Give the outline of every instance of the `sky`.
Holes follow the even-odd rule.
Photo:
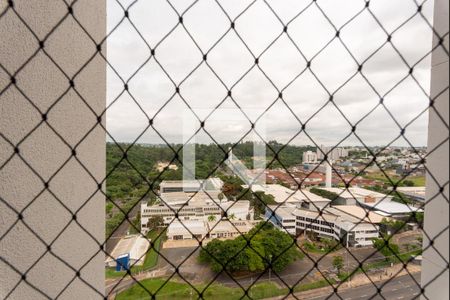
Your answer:
[[[430,75],[430,56],[424,57],[431,49],[432,30],[420,15],[411,18],[417,10],[416,0],[372,0],[367,11],[364,0],[320,0],[316,2],[300,0],[151,0],[118,0],[108,2],[108,62],[108,105],[107,118],[108,140],[156,144],[167,142],[183,143],[199,129],[201,120],[210,136],[200,129],[194,141],[203,143],[220,142],[239,142],[251,128],[251,122],[256,123],[255,129],[264,139],[299,145],[323,145],[361,146],[362,142],[351,133],[351,124],[356,125],[356,134],[367,146],[388,145],[400,135],[400,127],[407,126],[405,136],[413,146],[425,146],[427,142],[427,112]],[[422,11],[427,20],[432,23],[433,0],[425,1]],[[408,76],[409,70],[403,59],[410,65],[415,65],[414,78]],[[408,142],[400,137],[393,145],[408,146]],[[386,43],[387,35],[384,30],[392,34],[392,44]],[[129,20],[124,18],[124,12],[119,3],[129,11]],[[244,140],[258,140],[258,135],[250,134]],[[149,119],[153,120],[152,127],[142,134],[149,124]],[[335,38],[338,27],[342,41]],[[363,61],[362,73],[355,74]],[[231,18],[235,23],[235,30],[231,29]],[[183,15],[183,24],[179,23],[179,15]],[[207,62],[203,61],[203,53],[207,53]],[[383,99],[385,107],[376,105]],[[259,64],[255,66],[255,57],[259,57]],[[124,93],[124,81],[129,87]],[[306,133],[300,131],[304,123]],[[282,31],[287,24],[287,34]],[[328,101],[333,94],[333,103]],[[232,98],[227,96],[230,89]]]

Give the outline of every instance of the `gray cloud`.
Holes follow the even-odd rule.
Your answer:
[[[343,87],[340,87],[358,70],[358,64],[366,60],[387,40],[387,36],[367,9],[343,28],[340,36],[354,57],[350,55],[339,41],[335,40],[313,59],[311,67],[313,74],[308,70],[291,83],[306,67],[306,61],[289,39],[293,39],[308,61],[334,37],[336,28],[340,28],[351,18],[364,8],[365,0],[322,0],[317,2],[334,25],[328,22],[314,3],[298,18],[290,22],[298,12],[310,5],[311,1],[287,0],[265,0],[288,27],[289,38],[285,33],[260,58],[260,67],[275,86],[255,67],[236,85],[237,80],[255,64],[252,55],[257,56],[283,32],[283,26],[263,0],[258,1],[236,21],[236,29],[240,37],[246,41],[249,51],[232,30],[214,49],[209,50],[230,27],[230,22],[214,0],[200,0],[183,16],[184,24],[197,43],[193,42],[182,26],[178,25],[178,15],[165,0],[146,1],[140,0],[130,9],[130,18],[143,37],[138,34],[128,20],[124,21],[108,40],[108,60],[124,80],[129,82],[129,90],[141,107],[140,109],[126,92],[112,105],[107,114],[107,126],[111,135],[118,141],[131,142],[149,125],[146,115],[151,118],[157,113],[153,126],[170,142],[182,142],[182,113],[188,106],[176,95],[161,112],[157,111],[174,95],[176,86],[181,84],[181,95],[202,119],[227,96],[227,89],[233,87],[233,98],[243,110],[254,121],[259,115],[253,108],[265,109],[278,98],[278,90],[283,92],[283,98],[298,118],[304,123],[328,101],[329,93],[334,94],[334,102],[352,123],[356,123],[380,102],[379,95],[385,97],[385,105],[403,127],[427,108],[428,98],[410,77],[393,90],[393,86],[408,75],[408,68],[390,44],[385,45],[364,64],[363,72],[372,87],[359,74]],[[411,66],[431,50],[431,30],[422,17],[417,16],[393,34],[393,43]],[[307,131],[318,144],[336,144],[350,133],[350,126],[331,102],[307,124]],[[358,125],[357,134],[371,145],[389,144],[401,131],[384,108],[380,107]],[[279,99],[275,105],[259,120],[265,124],[268,140],[278,140],[286,142],[300,130],[299,122]],[[390,33],[413,15],[417,8],[412,0],[381,1],[371,2],[370,10]],[[207,130],[221,142],[238,140],[250,127],[249,121],[223,122],[212,119],[207,122]],[[409,126],[406,135],[416,147],[427,143],[427,113]],[[425,91],[429,91],[430,61],[429,56],[415,67],[414,75]],[[252,2],[245,0],[220,0],[219,2],[233,20]],[[108,75],[108,103],[112,102],[123,90],[123,84],[110,68]],[[108,7],[108,26],[110,31],[121,19],[124,11],[111,0]],[[146,143],[162,143],[152,128],[138,141]],[[220,78],[219,80],[205,63],[182,83],[188,74],[203,61],[201,51],[208,52],[208,63]],[[173,0],[172,4],[180,14],[195,1]],[[150,50],[142,38],[156,51],[156,62],[153,57],[137,74],[138,69],[150,56]],[[432,5],[429,0],[422,11],[431,23]],[[313,144],[302,134],[292,142],[298,144]],[[230,98],[221,107],[237,108]],[[352,136],[344,144],[360,144]],[[165,41],[159,42],[176,26],[175,30]],[[132,0],[120,0],[126,8]],[[208,138],[204,136],[197,141],[208,142]],[[403,139],[395,144],[407,145]],[[158,61],[170,77],[159,66]]]

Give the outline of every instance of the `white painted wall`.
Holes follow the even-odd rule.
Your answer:
[[[444,193],[439,194],[439,186],[443,186],[449,179],[449,140],[441,146],[427,159],[427,165],[434,178],[428,173],[427,178],[427,187],[426,198],[428,202],[425,208],[425,226],[424,247],[428,247],[430,243],[429,236],[434,242],[434,248],[430,248],[424,252],[422,267],[422,286],[425,290],[426,299],[449,299],[449,272],[448,268],[449,254],[449,204],[445,197],[449,200],[449,187],[447,183]],[[435,108],[446,122],[446,127],[434,109],[430,109],[429,137],[428,146],[429,150],[436,148],[441,142],[448,138],[449,134],[448,128],[449,122],[449,95],[448,91],[449,81],[449,67],[448,56],[440,47],[433,53],[432,62],[431,96],[436,97],[442,90],[448,90],[436,99]],[[435,29],[442,36],[449,31],[449,0],[435,0]],[[448,34],[444,46],[449,49]],[[434,46],[439,41],[435,37]]]
[[[72,215],[57,202],[36,174],[16,155],[2,168],[1,167],[14,151],[13,147],[0,136],[0,198],[0,246],[0,300],[9,295],[9,299],[46,299],[32,285],[51,298],[55,298],[62,292],[58,299],[103,299],[104,283],[104,254],[100,250],[99,244],[86,234],[72,219]],[[97,191],[99,186],[71,155],[71,149],[61,141],[51,128],[44,123],[35,130],[19,147],[21,155],[46,182],[50,180],[49,189],[72,211],[76,211],[94,193],[93,197],[77,215],[78,222],[96,239],[104,242],[105,197]],[[68,80],[41,50],[15,77],[18,87],[45,113],[69,86]],[[79,27],[70,15],[50,36],[45,43],[45,50],[71,78],[96,51],[96,46]],[[39,48],[39,43],[11,9],[0,20],[0,64],[13,75]],[[15,146],[43,120],[42,115],[30,104],[16,87],[12,86],[0,95],[0,132]],[[78,143],[91,127],[97,123],[97,118],[71,89],[48,113],[48,123],[72,146]],[[31,28],[39,39],[43,39],[69,11],[64,1],[38,0],[13,0],[15,10]],[[85,98],[96,113],[102,112],[105,107],[106,93],[106,68],[104,60],[97,56],[74,80],[76,88]],[[97,180],[105,178],[105,133],[99,126],[76,148],[77,156]],[[105,0],[79,1],[73,7],[74,14],[95,39],[99,41],[106,35],[106,19]],[[10,76],[0,68],[0,92],[10,84]],[[23,220],[12,226],[18,219],[17,215],[6,203],[18,211],[23,210],[35,197],[36,201],[23,212]],[[79,279],[74,271],[54,256],[58,257],[75,269],[81,269]],[[22,274],[35,265],[26,275],[26,282],[5,261]],[[0,12],[9,4],[6,0],[0,0]],[[37,239],[27,228],[24,223],[34,230],[42,240]],[[68,163],[53,177],[54,173],[69,159]],[[56,239],[48,253],[46,246]],[[85,284],[80,278],[89,283],[91,287]],[[10,227],[12,231],[3,236]],[[58,236],[69,223],[68,227]]]

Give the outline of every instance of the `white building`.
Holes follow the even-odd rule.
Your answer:
[[[176,220],[168,226],[167,233],[168,240],[189,240],[196,239],[200,240],[207,239],[228,239],[235,238],[241,235],[247,234],[258,222],[250,221],[222,220],[211,222],[196,220],[183,221],[183,222]]]
[[[209,229],[205,226],[205,222],[200,220],[186,220],[181,222],[177,220],[173,221],[168,227],[167,232],[167,236],[169,240],[184,240],[197,239],[201,240],[206,237]]]
[[[226,216],[235,220],[253,220],[254,216],[253,208],[250,207],[250,202],[245,200],[234,202],[226,200],[220,200],[217,198],[211,198],[209,194],[200,192],[193,196],[188,196],[184,193],[173,193],[160,195],[163,200],[159,205],[154,205],[150,206],[145,203],[141,205],[141,232],[145,233],[149,230],[148,226],[149,219],[155,217],[162,217],[165,226],[170,224],[175,218],[183,222],[192,220],[201,221],[207,221],[212,218],[216,220],[219,220]]]
[[[423,212],[423,210],[415,207],[396,202],[392,201],[386,202],[387,201],[383,201],[376,203],[360,203],[360,205],[368,209],[386,217],[397,219],[402,219],[408,221],[414,221],[410,214],[417,212]]]
[[[150,243],[148,239],[141,235],[131,235],[127,236],[120,240],[110,255],[106,259],[104,264],[108,267],[116,267],[116,259],[124,255],[130,255],[130,265],[134,265],[138,266],[144,264],[145,256],[150,246]]]
[[[298,209],[293,212],[297,220],[296,224],[297,228],[300,232],[313,232],[321,237],[325,237],[340,241],[342,238],[344,241],[344,245],[351,247],[364,247],[373,245],[372,240],[379,237],[379,226],[367,221],[362,221],[359,219],[337,211],[328,211],[324,213],[319,213],[319,211],[311,211]]]
[[[311,151],[307,151],[303,153],[303,161],[302,159],[303,164],[316,164],[318,162],[318,158],[317,153],[315,153]]]
[[[272,195],[277,203],[282,204],[290,204],[296,206],[301,206],[305,208],[315,207],[322,208],[329,204],[331,201],[322,197],[312,193],[307,190],[299,190],[295,191],[281,185],[277,184],[272,184],[268,185],[254,185],[251,187],[253,192],[261,191],[268,195]]]
[[[340,147],[335,148],[331,147],[326,147],[322,145],[321,147],[317,149],[317,159],[320,160],[324,160],[324,154],[327,154],[329,160],[339,160],[339,159],[348,157],[349,154],[347,149]]]
[[[210,178],[206,180],[189,180],[169,181],[165,181],[161,182],[160,187],[160,194],[176,192],[195,193],[201,191],[220,191],[224,184],[222,180],[218,178]]]
[[[266,219],[273,223],[276,227],[291,234],[296,235],[311,232],[318,236],[332,239],[340,241],[342,239],[345,245],[352,247],[363,247],[372,245],[372,240],[379,237],[379,225],[384,217],[373,213],[367,216],[363,208],[355,206],[348,206],[344,209],[340,209],[345,206],[329,207],[318,210],[310,210],[288,206],[279,207],[275,206],[271,206],[266,209]]]
[[[348,189],[340,188],[321,188],[324,190],[338,194],[339,198],[333,202],[333,205],[357,205],[383,216],[400,219],[405,219],[409,218],[411,213],[416,212],[423,212],[421,210],[411,206],[393,201],[393,196],[387,195],[362,188],[354,187]]]
[[[297,231],[296,226],[296,216],[292,214],[296,207],[288,206],[290,207],[284,206],[267,206],[266,209],[264,218],[269,221],[273,224],[279,229],[288,233],[292,235],[296,235]]]
[[[255,226],[259,222],[251,221],[238,221],[232,220],[230,221],[226,220],[222,220],[217,222],[207,222],[208,228],[208,238],[213,239],[217,238],[220,239],[235,238],[242,235],[249,233]]]
[[[377,203],[381,201],[391,201],[393,196],[390,196],[370,190],[357,187],[352,187],[347,189],[345,188],[320,188],[323,190],[337,194],[339,197],[335,202],[334,200],[333,205],[356,205],[359,203]]]
[[[427,187],[398,187],[397,190],[402,193],[406,195],[414,200],[422,202],[425,202],[426,188]]]

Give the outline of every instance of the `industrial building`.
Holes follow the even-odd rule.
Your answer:
[[[168,181],[164,181],[160,183],[160,194],[177,192],[194,193],[201,191],[220,191],[224,184],[222,180],[218,178],[210,178],[206,180],[190,180]]]
[[[184,240],[197,239],[201,240],[201,239],[205,238],[208,232],[208,228],[205,226],[205,222],[200,220],[186,220],[181,222],[175,219],[168,227],[167,232],[167,238],[170,240]]]
[[[320,237],[327,237],[339,241],[343,239],[345,245],[352,247],[364,247],[373,245],[372,240],[379,237],[379,226],[367,220],[357,218],[337,210],[332,210],[326,209],[325,212],[296,209],[293,213],[296,217],[297,222],[296,223],[298,233],[312,232],[316,234]]]
[[[258,221],[238,221],[232,220],[230,221],[226,220],[222,220],[217,222],[208,222],[209,233],[208,237],[211,239],[220,238],[218,239],[225,238],[235,238],[241,235],[249,233],[255,226],[255,225],[259,223]]]
[[[241,235],[246,234],[258,223],[254,221],[221,220],[212,222],[197,220],[180,221],[176,220],[168,226],[167,235],[168,240],[189,240],[196,239],[200,240],[207,239],[228,239],[235,238]]]
[[[303,164],[317,164],[318,162],[318,158],[317,153],[311,151],[307,151],[303,153],[303,161],[302,159]]]
[[[268,206],[266,210],[265,218],[275,225],[276,227],[293,235],[299,235],[308,233],[312,233],[318,236],[333,239],[339,241],[343,240],[345,244],[351,247],[363,247],[372,245],[372,240],[379,237],[379,225],[382,221],[383,217],[374,213],[367,213],[363,208],[356,206],[348,206],[326,207],[322,209],[307,209],[290,206]]]
[[[288,204],[299,205],[305,208],[309,208],[313,207],[320,208],[324,207],[330,204],[330,200],[317,195],[312,193],[307,190],[297,190],[295,191],[281,185],[277,184],[272,184],[268,185],[253,185],[251,188],[253,192],[257,192],[261,191],[268,195],[272,195],[277,203],[284,204]]]
[[[346,189],[342,188],[321,188],[324,190],[338,194],[339,196],[337,200],[333,201],[333,205],[358,205],[368,210],[373,211],[380,215],[397,219],[406,219],[410,217],[411,213],[416,212],[422,212],[422,210],[409,205],[393,201],[393,196],[391,196],[376,192],[367,189],[355,187]]]
[[[348,157],[348,150],[344,148],[340,147],[326,147],[322,145],[321,147],[317,149],[317,158],[319,161],[324,160],[324,154],[328,155],[328,160],[332,160],[334,161],[339,160],[339,159]]]
[[[398,186],[397,191],[402,193],[414,200],[420,202],[425,202],[426,196],[426,187],[399,187]]]
[[[297,231],[296,224],[296,216],[292,214],[296,207],[294,206],[267,206],[266,209],[264,218],[269,221],[273,224],[279,229],[288,233],[292,235],[296,235]]]
[[[358,203],[362,206],[383,216],[395,219],[406,220],[411,219],[411,214],[418,212],[423,212],[423,210],[412,206],[392,201],[386,202],[388,201],[382,201],[377,203]]]
[[[144,264],[145,256],[150,246],[150,241],[142,235],[130,235],[121,239],[113,250],[111,254],[106,258],[105,263],[106,267],[116,267],[118,258],[119,259],[122,257],[127,256],[129,260],[129,263],[132,267],[133,265],[138,266]]]
[[[356,187],[352,187],[347,189],[345,188],[338,188],[333,187],[329,188],[320,188],[323,190],[334,193],[338,195],[338,199],[334,200],[332,205],[358,205],[358,203],[377,203],[381,201],[387,201],[387,202],[391,201],[393,197],[367,189]]]
[[[190,220],[199,221],[207,221],[211,218],[219,220],[226,216],[238,220],[253,220],[254,216],[254,212],[249,200],[243,200],[235,202],[229,201],[227,199],[219,200],[217,196],[217,192],[208,193],[204,192],[199,192],[193,195],[185,193],[173,192],[175,193],[162,194],[160,203],[155,205],[149,205],[146,203],[141,204],[141,232],[144,234],[148,232],[150,228],[148,228],[149,219],[155,217],[161,217],[165,226],[168,225],[175,219],[185,222]]]

